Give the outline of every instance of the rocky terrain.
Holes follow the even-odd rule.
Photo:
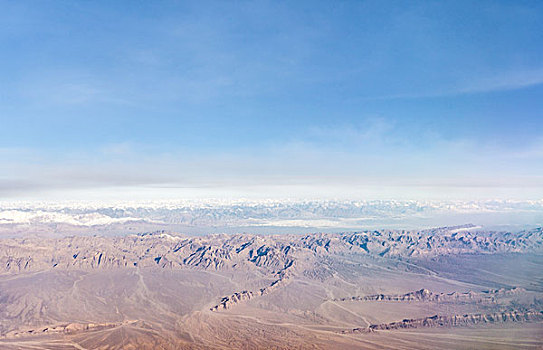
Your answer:
[[[58,238],[21,237],[0,239],[0,347],[9,349],[32,348],[167,348],[365,348],[398,347],[411,339],[409,334],[399,333],[415,328],[421,333],[417,347],[451,346],[432,338],[433,329],[438,328],[464,335],[468,326],[481,333],[477,346],[535,348],[543,346],[543,301],[543,232],[541,228],[515,232],[482,230],[471,225],[424,230],[373,230],[351,233],[283,234],[279,235],[219,234],[204,236],[186,236],[167,231],[119,236],[73,236]],[[514,322],[509,339],[491,336],[493,330]],[[472,338],[460,336],[454,344],[473,345]],[[375,338],[371,333],[393,332],[388,339]]]
[[[320,255],[335,254],[366,254],[372,256],[399,258],[428,257],[442,255],[516,253],[539,252],[543,251],[543,232],[541,228],[516,233],[504,232],[484,232],[470,231],[471,225],[422,231],[367,231],[359,233],[261,236],[245,234],[239,235],[215,235],[199,237],[184,237],[163,232],[115,237],[83,237],[75,236],[58,239],[28,238],[0,240],[0,266],[6,272],[39,271],[52,268],[75,269],[85,269],[157,266],[165,268],[185,268],[190,267],[219,270],[246,267],[256,267],[271,272],[279,273],[292,265],[296,258],[313,259]]]
[[[405,319],[401,321],[388,323],[371,325],[366,328],[356,328],[352,330],[341,333],[364,333],[382,330],[392,330],[408,328],[433,327],[442,327],[463,326],[476,325],[482,323],[522,322],[534,322],[543,321],[543,311],[508,311],[499,313],[479,314],[451,315],[443,316],[436,315],[419,319]]]
[[[350,201],[316,200],[312,201],[272,200],[253,201],[247,200],[230,201],[212,200],[196,201],[158,201],[140,202],[136,201],[104,202],[0,202],[0,236],[9,237],[32,234],[43,237],[57,237],[71,234],[84,235],[116,235],[159,230],[176,231],[199,235],[203,232],[212,233],[236,233],[243,232],[265,234],[275,233],[334,232],[355,230],[361,227],[374,228],[386,227],[409,228],[444,226],[453,223],[474,221],[487,227],[496,226],[537,227],[543,223],[543,200],[521,201],[492,200],[470,201],[434,201],[394,200]]]
[[[420,290],[403,294],[388,295],[382,294],[363,296],[354,296],[350,298],[344,298],[334,300],[336,301],[345,301],[349,300],[366,301],[391,301],[408,302],[412,301],[445,302],[462,302],[485,303],[496,303],[498,297],[504,297],[521,294],[526,292],[526,289],[514,287],[515,288],[508,289],[504,288],[479,292],[475,292],[471,291],[463,293],[454,292],[450,293],[436,293],[432,292],[427,289],[420,289]]]
[[[96,324],[92,323],[87,324],[73,323],[50,326],[45,327],[37,329],[32,329],[16,331],[12,331],[5,334],[4,338],[10,339],[11,338],[26,337],[36,335],[67,334],[72,334],[80,332],[95,331],[119,327],[125,324],[131,324],[137,321],[124,321],[126,322],[106,323],[100,323]]]

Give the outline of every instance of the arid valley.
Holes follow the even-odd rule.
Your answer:
[[[543,345],[543,230],[535,229],[518,232],[488,232],[468,225],[419,231],[381,230],[339,234],[226,235],[186,236],[164,231],[115,237],[90,236],[53,238],[5,238],[0,241],[0,347],[4,349],[280,349],[413,349],[453,348],[458,349],[538,349]]]

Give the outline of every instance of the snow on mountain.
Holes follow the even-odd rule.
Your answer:
[[[523,223],[537,225],[543,220],[543,200],[523,201],[490,200],[482,201],[320,201],[264,200],[260,201],[238,200],[234,201],[214,200],[188,201],[115,202],[0,202],[0,225],[23,225],[27,226],[63,224],[81,227],[140,224],[159,225],[163,228],[174,227],[264,227],[337,228],[356,229],[378,225],[383,227],[416,222],[427,227],[439,225],[444,226],[472,222],[472,218],[488,222],[499,221],[500,217],[521,216]],[[446,217],[448,221],[440,222],[437,218]]]

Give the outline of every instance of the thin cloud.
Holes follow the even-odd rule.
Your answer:
[[[466,95],[518,90],[537,86],[543,84],[543,68],[514,71],[497,73],[491,76],[478,78],[472,77],[464,82],[458,83],[456,87],[447,87],[437,88],[432,92],[410,93],[402,93],[378,96],[371,96],[363,98],[363,100],[383,100],[406,99],[434,98],[441,97],[452,97]]]
[[[106,145],[91,154],[83,153],[77,158],[49,160],[42,162],[16,161],[16,157],[9,157],[11,162],[5,162],[5,171],[0,181],[0,191],[5,198],[36,193],[63,193],[72,191],[123,190],[163,193],[169,189],[201,189],[202,193],[235,191],[240,196],[255,194],[274,196],[279,189],[284,193],[334,193],[335,189],[348,196],[348,188],[358,191],[363,188],[374,194],[380,188],[393,186],[398,192],[415,193],[414,188],[434,187],[443,189],[486,187],[498,189],[508,187],[531,187],[537,193],[543,189],[543,183],[541,162],[532,161],[539,157],[540,143],[531,144],[517,154],[501,149],[484,148],[469,140],[441,140],[436,136],[427,142],[433,143],[431,148],[421,145],[410,145],[407,138],[399,143],[372,143],[370,139],[360,140],[356,131],[339,148],[321,143],[332,135],[340,139],[346,128],[321,133],[319,140],[307,140],[279,145],[270,145],[256,149],[207,153],[184,153],[180,151],[164,154],[127,143]],[[358,131],[362,138],[369,130],[382,131],[380,137],[386,138],[395,129],[384,120]]]
[[[474,80],[471,84],[463,88],[459,89],[458,93],[462,94],[481,93],[499,91],[505,91],[521,89],[543,84],[543,68],[536,69],[508,72],[486,78]]]
[[[130,155],[134,153],[135,149],[133,144],[129,142],[120,142],[118,143],[114,143],[108,144],[102,147],[101,150],[102,153],[107,156],[108,155],[119,156]]]

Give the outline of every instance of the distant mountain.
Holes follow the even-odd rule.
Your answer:
[[[536,347],[543,345],[540,335],[543,328],[543,284],[541,276],[543,261],[543,232],[541,228],[516,232],[483,230],[471,224],[422,230],[368,230],[360,232],[262,235],[248,234],[189,236],[166,231],[118,236],[21,237],[0,239],[0,349],[67,348],[141,349],[292,348],[365,348],[370,340],[378,348],[417,348],[422,336],[429,335],[429,348],[471,347],[473,337],[461,332],[476,331],[481,347],[494,347],[497,332],[502,332],[507,322],[506,348],[516,348],[528,341]],[[454,339],[444,338],[436,345],[430,328],[447,328],[447,334],[458,333]],[[401,330],[417,327],[417,337],[412,340]],[[371,339],[371,333],[386,332],[386,336]]]
[[[438,226],[474,221],[479,224],[494,225],[520,224],[528,226],[537,226],[543,224],[543,201],[506,201],[498,200],[476,201],[268,201],[209,201],[133,202],[107,203],[88,202],[46,203],[0,203],[0,232],[15,233],[29,231],[36,233],[74,234],[84,232],[96,233],[97,229],[103,232],[120,233],[150,231],[158,229],[209,233],[216,232],[268,232],[271,226],[283,232],[313,232],[317,230],[331,231],[344,230],[359,230],[365,228],[414,228]]]
[[[81,237],[75,236],[56,239],[22,238],[0,240],[0,268],[5,271],[62,269],[128,268],[158,265],[164,268],[178,268],[191,267],[207,269],[226,269],[259,268],[270,273],[279,273],[299,261],[307,261],[331,254],[360,254],[378,257],[394,257],[409,258],[456,254],[521,253],[543,251],[543,232],[541,228],[516,233],[506,232],[489,232],[481,231],[470,225],[418,231],[380,230],[340,234],[276,235],[261,236],[248,234],[189,237],[162,232],[114,237]]]

